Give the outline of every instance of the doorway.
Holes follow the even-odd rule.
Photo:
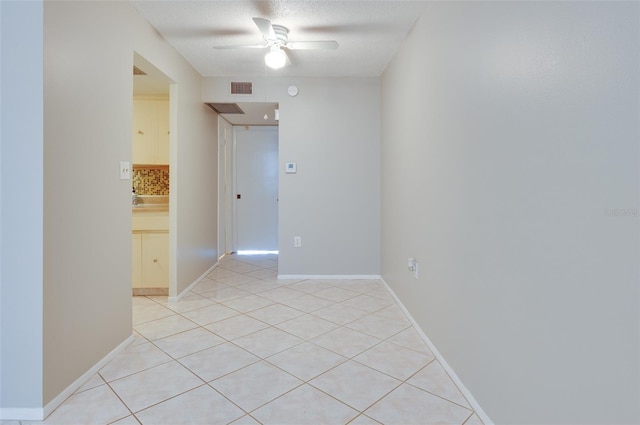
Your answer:
[[[236,231],[235,244],[237,252],[278,251],[278,126],[235,126],[234,130],[235,162],[235,217]]]
[[[173,137],[171,103],[172,81],[163,73],[139,54],[133,53],[133,89],[131,165],[132,211],[131,233],[132,237],[132,291],[134,295],[169,295],[171,286],[175,287],[175,282],[171,282],[170,270],[175,270],[175,264],[170,254],[174,245],[170,237],[170,226],[169,209],[170,189],[170,167],[170,142]]]

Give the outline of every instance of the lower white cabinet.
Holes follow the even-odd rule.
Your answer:
[[[169,260],[169,241],[168,232],[151,232],[147,233],[132,233],[132,246],[133,252],[132,259],[133,263],[132,270],[132,282],[133,288],[168,288],[169,284],[169,272],[168,268]]]

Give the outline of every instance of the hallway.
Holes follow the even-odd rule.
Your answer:
[[[137,297],[133,299],[135,340],[55,411],[43,422],[25,421],[21,423],[71,424],[348,424],[455,424],[476,425],[482,423],[400,309],[382,282],[373,280],[319,280],[287,281],[277,280],[277,255],[245,256],[225,256],[219,266],[179,302],[169,303],[165,297]],[[20,423],[15,421],[2,421],[2,425]]]

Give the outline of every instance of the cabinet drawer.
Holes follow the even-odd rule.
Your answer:
[[[167,231],[169,228],[169,217],[167,212],[137,212],[132,215],[132,231],[138,231],[161,230]]]

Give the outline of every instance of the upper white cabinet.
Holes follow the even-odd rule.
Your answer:
[[[169,99],[154,99],[134,98],[133,105],[133,164],[152,164],[169,165]]]

